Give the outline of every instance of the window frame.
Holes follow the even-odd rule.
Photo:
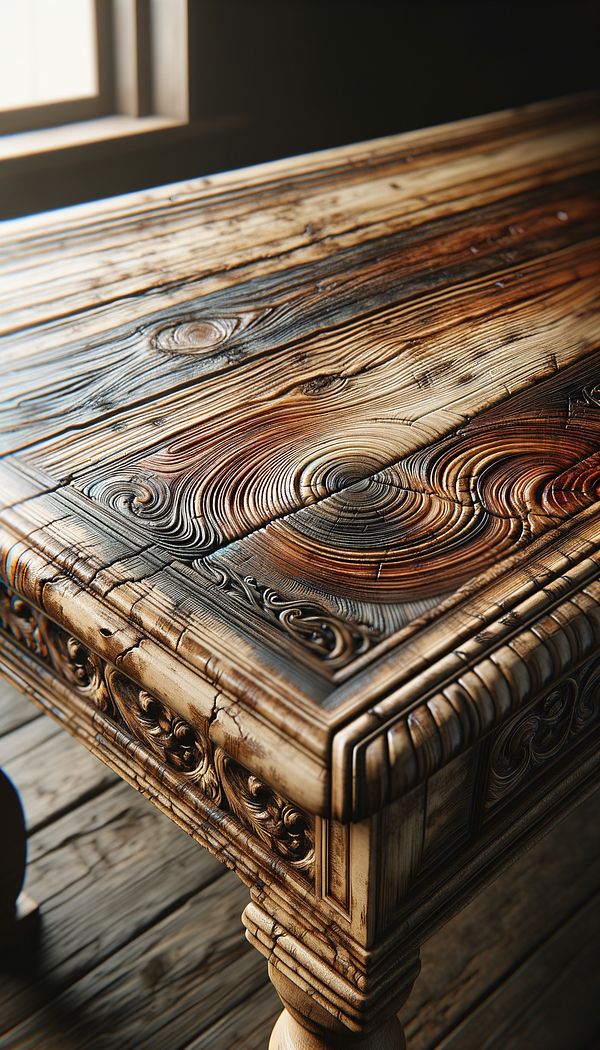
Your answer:
[[[174,123],[186,123],[189,118],[188,10],[189,0],[94,0],[98,89],[94,95],[0,111],[0,136],[29,133],[111,117],[155,117],[171,118]],[[89,126],[85,130],[84,140],[89,136]]]

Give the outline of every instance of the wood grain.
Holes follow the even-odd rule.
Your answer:
[[[598,994],[598,974],[595,962],[600,942],[600,897],[596,894],[573,918],[567,929],[559,931],[541,947],[533,958],[526,960],[486,1004],[486,1009],[475,1011],[446,1039],[442,1040],[439,1050],[461,1050],[465,1047],[479,1047],[491,1050],[502,1047],[511,1050],[533,1045],[542,1037],[546,1050],[560,1050],[567,1045],[592,1050],[597,1043],[598,1028],[589,1006]],[[565,1007],[567,988],[573,988],[568,1011]]]
[[[328,253],[327,237],[351,243],[364,239],[365,231],[379,232],[400,219],[404,228],[419,224],[425,212],[459,214],[483,192],[490,202],[512,192],[525,192],[594,170],[595,98],[581,96],[445,126],[253,168],[138,194],[111,203],[103,202],[6,224],[15,251],[6,259],[7,293],[24,286],[26,297],[10,298],[8,320],[12,330],[43,318],[46,322],[89,311],[90,328],[102,330],[108,302],[126,310],[134,321],[154,300],[163,310],[170,300],[194,298],[199,277],[223,281],[223,272],[251,267],[268,272],[279,267],[279,247],[291,259],[315,260]],[[199,206],[206,209],[206,225],[194,220]],[[90,288],[99,297],[90,305]]]
[[[111,781],[110,773],[103,766],[92,759],[83,748],[73,749],[66,737],[47,719],[35,721],[12,734],[10,740],[0,741],[0,762],[21,790],[26,790],[28,799],[27,824],[29,834],[43,828],[50,812],[55,818],[61,813],[56,801],[59,796],[63,807],[69,808],[83,795],[91,799],[102,791]],[[32,753],[36,759],[32,763]]]
[[[353,744],[373,721],[359,712],[373,704],[390,719],[391,795],[405,789],[418,733],[405,749],[395,712],[409,703],[394,668],[416,683],[422,666],[439,660],[438,679],[448,674],[447,649],[456,639],[486,659],[481,639],[495,617],[496,645],[508,615],[523,617],[517,599],[546,567],[545,536],[562,557],[569,525],[597,500],[596,320],[597,226],[593,100],[583,98],[281,165],[149,197],[8,226],[5,277],[10,294],[27,271],[25,291],[46,295],[59,266],[77,349],[65,355],[65,328],[50,322],[39,300],[37,318],[11,334],[6,393],[7,452],[22,425],[38,428],[25,458],[3,460],[6,569],[32,598],[160,697],[168,651],[179,683],[175,708],[186,718],[211,716],[215,679],[227,691],[218,718],[220,740],[245,758],[268,747],[264,771],[273,784],[295,792],[276,757],[295,739],[294,761],[312,785],[327,781],[330,735],[312,700],[326,710],[326,725],[357,716],[335,743],[334,810],[361,812],[347,800],[348,766],[358,761]],[[133,292],[122,274],[138,258],[137,281],[164,247],[185,266],[220,239],[223,222],[245,260],[220,271],[200,295],[197,267],[184,281],[186,302],[149,310],[145,326],[124,319],[104,280],[99,306],[74,299],[116,254],[124,270],[114,274],[130,311]],[[322,218],[308,230],[310,259],[278,240],[308,206]],[[445,698],[434,716],[448,718],[440,755],[450,758],[463,729]],[[257,227],[274,241],[259,270],[247,270]],[[491,583],[472,587],[449,620],[448,594],[462,594],[473,576]],[[351,675],[349,687],[331,692],[318,678]],[[524,567],[498,581],[497,562],[519,560]],[[327,808],[319,787],[310,797],[315,810]],[[335,197],[336,236],[324,202]],[[83,597],[99,594],[78,624]],[[568,542],[571,560],[580,542],[572,532]],[[455,677],[465,661],[453,653]],[[379,803],[377,782],[366,793]]]
[[[210,180],[163,196],[143,195],[118,207],[94,205],[59,220],[9,224],[4,287],[48,295],[59,241],[66,327],[42,313],[10,331],[4,403],[6,451],[34,441],[16,472],[41,471],[34,482],[37,492],[69,478],[65,494],[82,523],[93,514],[91,505],[75,501],[73,487],[107,508],[115,529],[138,539],[140,579],[148,545],[202,572],[194,601],[212,593],[230,622],[243,595],[264,657],[263,631],[278,651],[285,634],[329,673],[373,649],[380,639],[432,610],[445,595],[558,518],[527,504],[528,496],[497,479],[495,508],[461,491],[460,453],[478,434],[482,470],[487,450],[501,458],[505,429],[486,431],[481,411],[508,400],[526,442],[550,388],[528,409],[529,390],[550,375],[568,405],[574,394],[563,370],[582,361],[579,393],[593,387],[598,216],[595,191],[594,99],[583,98],[417,134]],[[176,257],[183,268],[175,281],[184,302],[155,308],[147,289],[127,283],[164,272]],[[540,440],[529,492],[549,456],[568,457],[564,408],[557,403],[556,422]],[[93,273],[102,289],[99,304],[68,299],[90,285]],[[248,543],[219,554],[216,569],[197,559],[250,533]],[[127,302],[127,320],[102,275],[110,272]],[[470,520],[482,557],[452,539],[469,533]],[[445,455],[453,457],[457,473],[436,486]],[[211,261],[211,283],[199,276],[203,251]],[[255,266],[258,230],[270,250]],[[586,492],[593,503],[596,480],[592,461]],[[427,540],[432,528],[440,533],[440,556]],[[234,244],[240,260],[217,261]],[[132,322],[135,297],[147,312]],[[294,234],[308,211],[301,247]],[[401,559],[416,570],[412,588]],[[577,508],[564,505],[560,513],[569,519]],[[106,258],[120,260],[107,271]]]
[[[285,592],[300,580],[315,598],[378,627],[374,640],[406,623],[420,607],[426,609],[508,555],[514,555],[539,536],[597,503],[600,493],[600,398],[594,382],[598,367],[593,363],[572,376],[543,382],[523,395],[506,399],[499,408],[483,413],[445,438],[431,443],[384,469],[341,489],[311,508],[272,523],[209,560],[207,564],[276,581]]]

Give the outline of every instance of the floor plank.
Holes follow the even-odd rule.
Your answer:
[[[573,1047],[591,1047],[597,1031],[600,988],[600,893],[596,895],[517,968],[481,1006],[473,1011],[440,1045],[440,1050],[521,1050],[524,1046],[534,1050],[569,1050]]]
[[[32,720],[25,720],[10,732],[0,738],[0,764],[4,769],[21,759],[25,759],[24,767],[27,768],[32,766],[31,756],[36,753],[38,748],[61,733],[60,727],[49,718],[40,717]],[[30,774],[24,779],[22,790],[27,793],[27,784],[32,782]],[[28,704],[28,709],[33,705]]]
[[[112,955],[39,1012],[5,1034],[3,1044],[6,1050],[77,1050],[84,1045],[97,1047],[118,1046],[120,1050],[141,1050],[150,1047],[163,1050],[177,1050],[188,1041],[191,1030],[211,1027],[217,1019],[247,998],[264,982],[264,966],[257,966],[254,950],[244,943],[240,917],[248,897],[246,888],[238,881],[223,878],[214,883]],[[99,1034],[90,1044],[90,1033]]]
[[[428,1050],[460,1023],[465,1014],[508,977],[516,964],[524,960],[571,916],[578,906],[600,887],[600,856],[597,813],[599,800],[597,791],[524,854],[422,947],[422,972],[403,1011],[410,1050]],[[522,1043],[523,1050],[530,1050],[529,1044]],[[565,999],[565,1013],[571,1008]]]
[[[47,718],[34,720],[0,739],[0,765],[13,781],[24,800],[28,832],[32,834],[85,800],[97,795],[114,782],[115,775],[79,743]]]
[[[6,1027],[18,1024],[42,1004],[56,998],[64,989],[183,902],[226,873],[224,868],[205,851],[192,848],[186,836],[167,820],[160,819],[150,803],[118,780],[99,797],[86,802],[31,837],[27,886],[29,894],[43,904],[42,938],[36,966],[44,981],[20,982],[18,988],[0,988],[0,1014]]]
[[[6,680],[0,674],[0,737],[18,728],[22,725],[37,718],[41,718],[41,711],[32,703],[27,704]]]

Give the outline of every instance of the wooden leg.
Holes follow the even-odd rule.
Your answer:
[[[409,995],[419,971],[418,953],[416,948],[408,952],[374,953],[356,948],[356,953],[336,950],[331,940],[323,940],[314,932],[298,938],[296,929],[287,928],[264,911],[264,896],[259,905],[255,899],[245,910],[243,916],[247,938],[268,960],[270,978],[284,1006],[271,1035],[269,1050],[405,1050],[406,1042],[397,1014]]]
[[[269,975],[285,1007],[273,1030],[269,1044],[269,1050],[405,1050],[406,1044],[402,1027],[395,1014],[379,1022],[374,1023],[370,1031],[352,1032],[337,1018],[327,1013],[308,994],[290,981],[269,964]],[[395,1002],[399,1009],[402,1002]]]
[[[17,790],[4,772],[0,768],[0,846],[2,853],[2,861],[0,865],[0,947],[5,947],[13,942],[16,936],[20,936],[26,922],[29,923],[37,913],[37,906],[22,891],[26,867],[26,831],[23,811]]]

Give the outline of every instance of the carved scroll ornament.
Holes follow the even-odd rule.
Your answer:
[[[538,770],[567,751],[573,740],[598,721],[600,714],[600,657],[596,657],[584,665],[575,675],[565,678],[550,693],[510,720],[498,735],[492,749],[489,765],[486,807],[491,807],[517,788],[523,782],[533,777]]]
[[[161,701],[56,625],[0,580],[0,629],[38,658],[49,664],[58,675],[104,714],[122,727],[140,744],[217,806],[232,815],[294,868],[311,878],[314,864],[314,831],[312,818],[283,798],[209,740],[208,735],[191,725]]]
[[[366,652],[381,636],[379,631],[366,625],[333,614],[314,601],[284,597],[273,588],[260,583],[254,577],[237,573],[229,566],[218,564],[210,556],[193,561],[194,569],[241,604],[258,612],[316,655],[333,666],[343,666],[352,658]]]

